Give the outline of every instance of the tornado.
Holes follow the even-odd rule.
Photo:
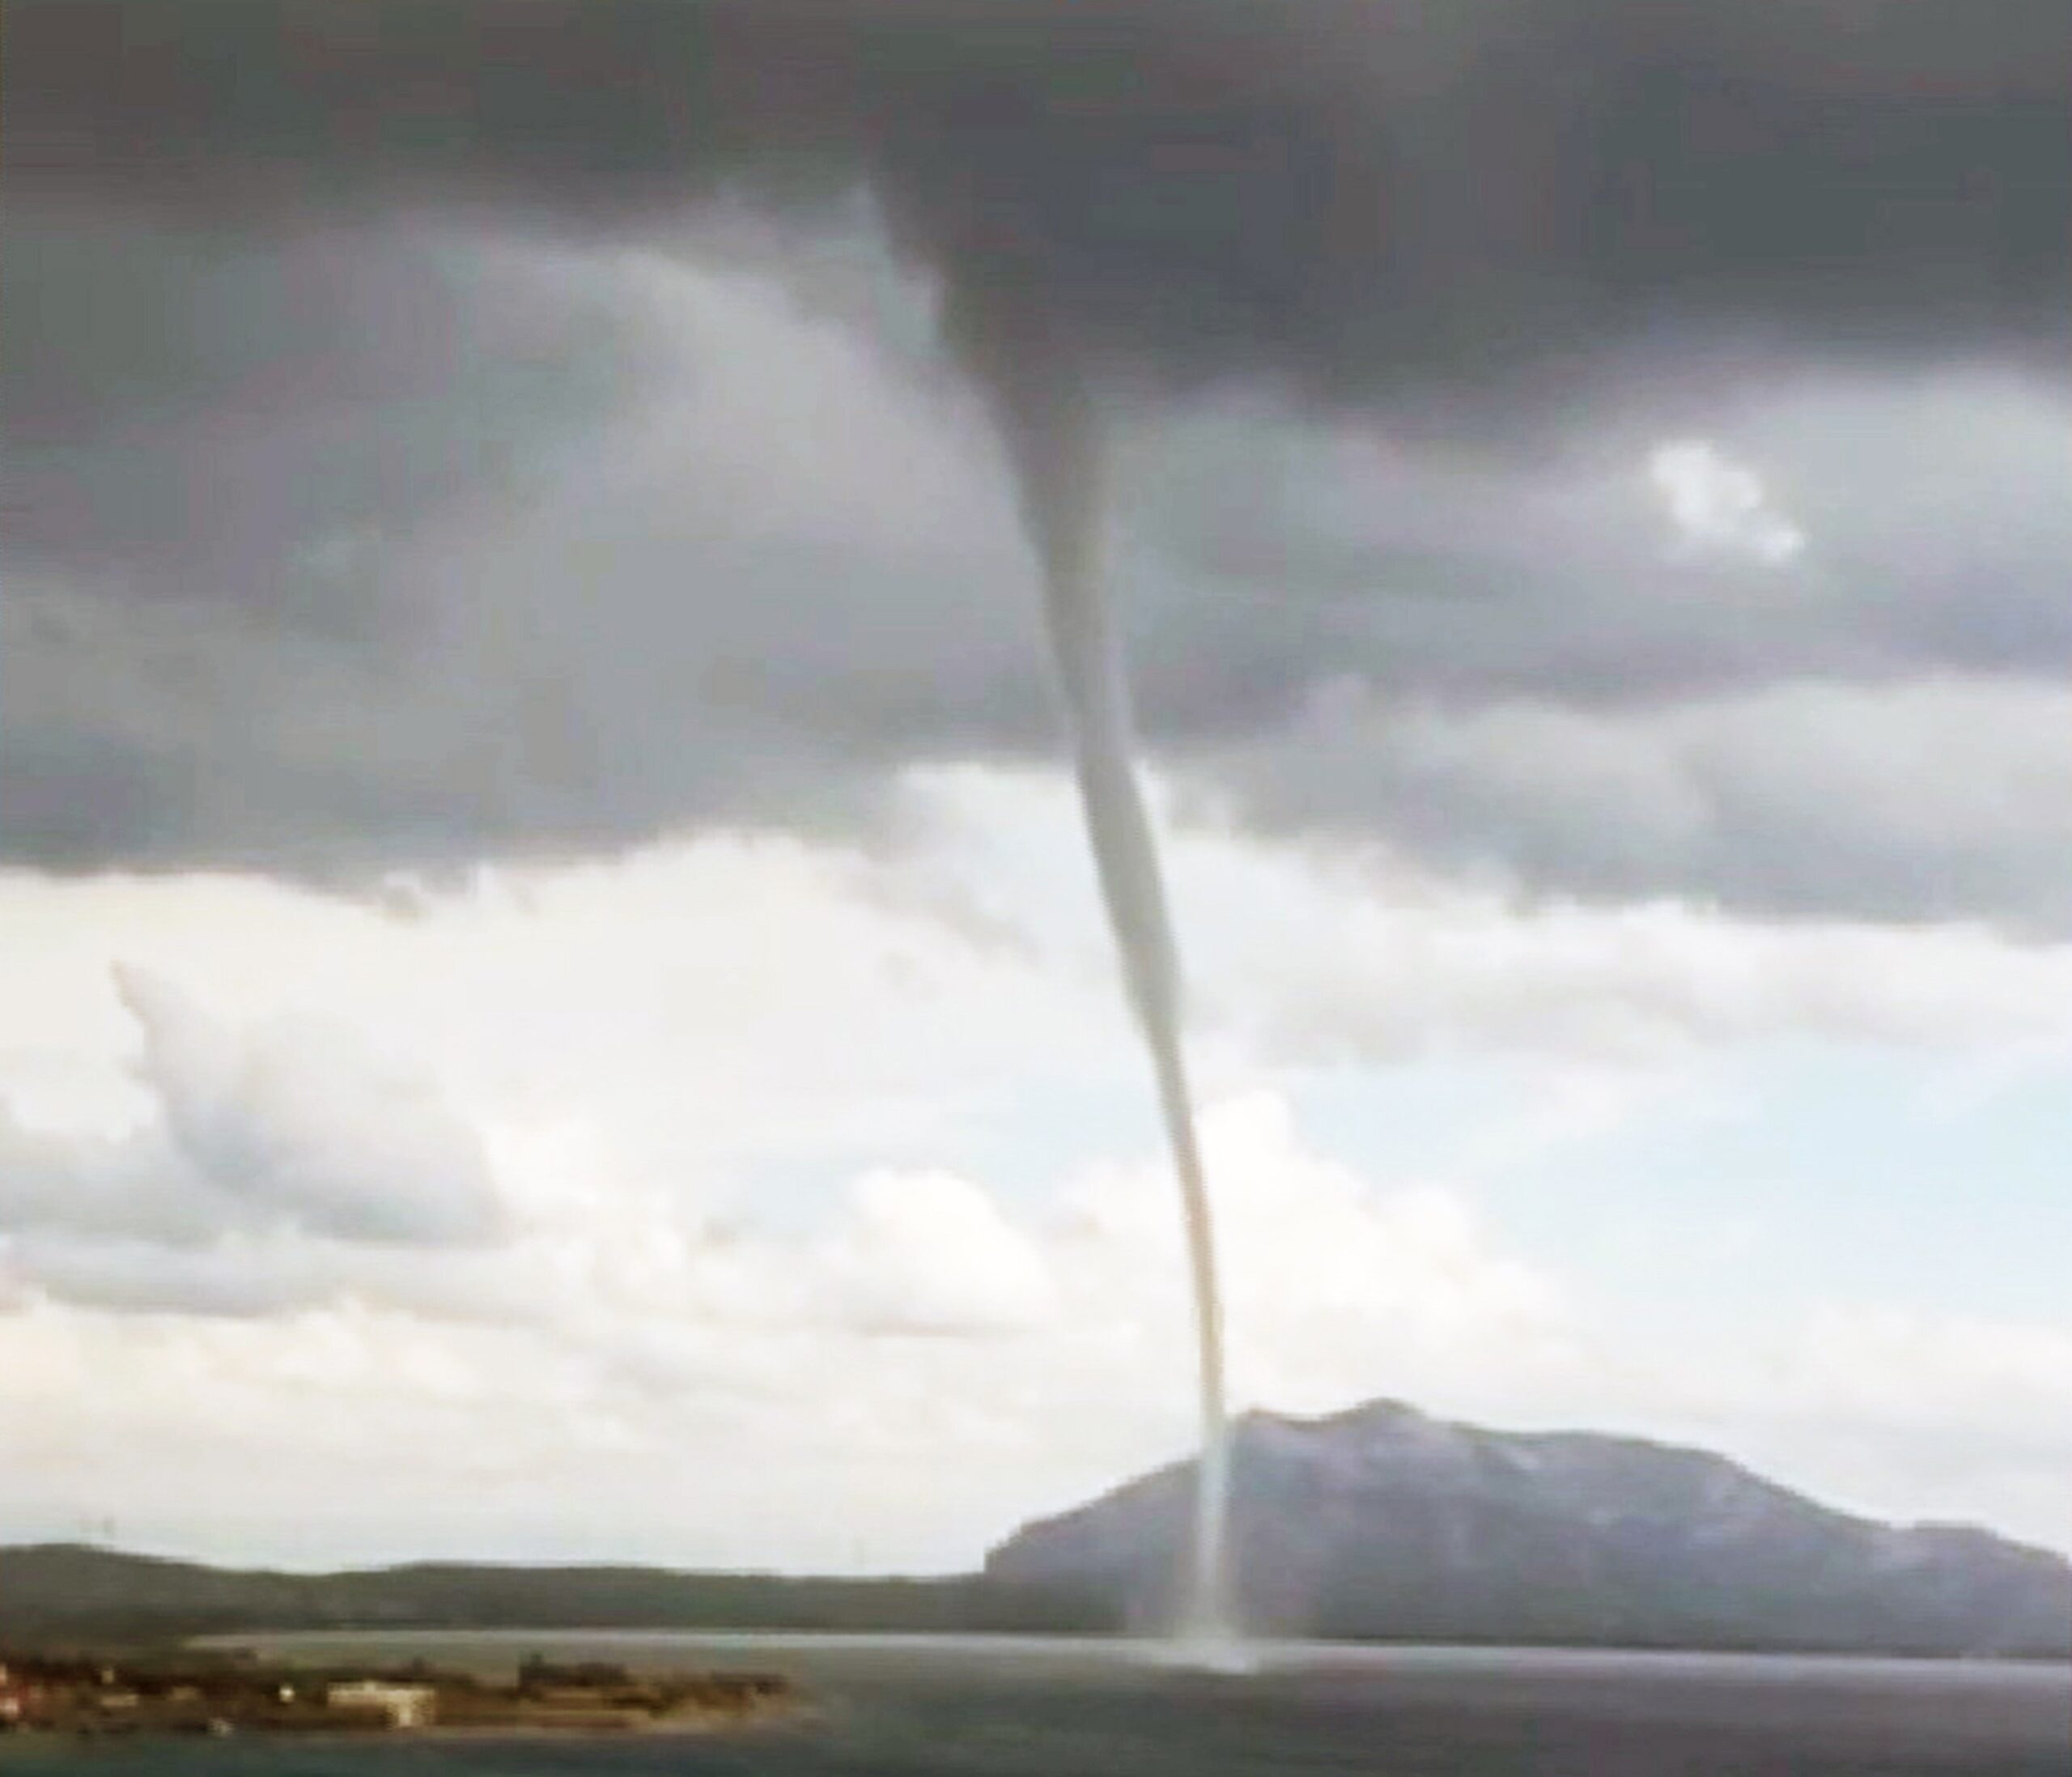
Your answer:
[[[1179,1039],[1180,975],[1132,750],[1128,697],[1103,576],[1101,431],[1091,398],[1128,388],[1167,406],[1224,389],[1501,461],[1611,414],[1683,431],[1691,413],[1828,368],[1893,376],[1995,366],[2061,392],[2072,359],[2072,80],[2062,0],[217,0],[171,11],[163,0],[4,0],[8,257],[0,478],[9,478],[8,567],[151,602],[237,587],[261,609],[324,540],[283,523],[297,504],[248,496],[202,524],[190,502],[157,498],[244,439],[276,346],[212,294],[161,361],[49,350],[48,317],[96,317],[153,286],[79,270],[79,241],[113,240],[141,266],[236,242],[257,267],[313,230],[378,219],[597,249],[670,245],[684,218],[742,203],[811,231],[868,189],[902,255],[945,281],[949,340],[995,409],[1042,568],[1048,623],[1097,869],[1179,1174],[1199,1319],[1204,1447],[1189,1615],[1211,1630],[1225,1619],[1225,1416],[1213,1244]],[[212,827],[147,793],[100,797],[85,819],[74,785],[36,780],[0,840],[0,861],[66,870],[253,865],[329,883],[367,848],[417,864],[645,840],[704,806],[570,811],[559,797],[511,808],[413,769],[376,794],[341,798],[325,772],[286,761],[312,840]],[[116,751],[110,783],[161,783],[164,758]],[[397,534],[417,512],[415,490],[367,515]]]
[[[990,397],[1017,482],[1023,521],[1041,565],[1044,617],[1059,695],[1069,733],[1085,825],[1128,1001],[1147,1048],[1178,1188],[1195,1316],[1200,1439],[1190,1562],[1178,1625],[1185,1639],[1210,1644],[1234,1635],[1228,1575],[1229,1435],[1224,1331],[1213,1223],[1182,1039],[1182,981],[1159,854],[1140,777],[1123,650],[1114,617],[1105,550],[1107,511],[1102,430],[1087,366],[1012,285],[954,295],[945,321],[953,346]]]

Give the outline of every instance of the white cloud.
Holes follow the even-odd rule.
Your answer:
[[[2072,1458],[2072,1330],[1921,1313],[1884,1306],[1825,1308],[1811,1320],[1785,1382],[1785,1399],[1809,1418],[1892,1426],[1965,1428],[1977,1439],[2002,1445],[2027,1439]]]
[[[605,863],[485,874],[458,890],[420,888],[409,916],[244,878],[102,879],[71,885],[0,876],[0,920],[20,942],[9,995],[0,1005],[0,1073],[22,1115],[45,1124],[104,1131],[125,1126],[144,1108],[120,1065],[134,1036],[108,975],[121,957],[173,980],[206,980],[222,1022],[271,1029],[319,1015],[372,1044],[406,1049],[462,1114],[487,1131],[579,1126],[610,1146],[614,1175],[692,1195],[721,1194],[744,1163],[841,1153],[884,1159],[933,1152],[961,1119],[979,1113],[1037,1056],[1044,1078],[1098,1076],[1132,1053],[1104,976],[1055,980],[1006,947],[954,927],[907,896],[866,891],[903,874],[840,847],[719,835]]]
[[[421,1078],[376,1062],[348,1031],[316,1019],[240,1031],[223,1024],[168,981],[118,965],[117,991],[145,1038],[135,1076],[148,1096],[142,1119],[114,1131],[27,1128],[0,1101],[0,1250],[16,1283],[67,1302],[114,1310],[266,1316],[377,1285],[391,1269],[408,1296],[410,1248],[494,1248],[510,1230],[478,1134]]]
[[[1190,1314],[1172,1181],[1149,1135],[1069,1126],[1089,1100],[1144,1091],[1068,789],[1055,778],[974,770],[915,776],[908,850],[882,856],[719,835],[624,860],[417,886],[405,914],[236,879],[0,882],[0,912],[21,962],[0,1010],[0,1082],[15,1107],[0,1130],[0,1417],[20,1458],[0,1480],[0,1507],[23,1532],[68,1530],[77,1500],[176,1545],[310,1559],[456,1550],[794,1565],[956,1565],[1011,1524],[1184,1448],[1192,1439]],[[2041,1482],[2059,1332],[1963,1336],[1923,1305],[1918,1335],[1769,1327],[1747,1305],[1727,1360],[1690,1328],[1608,1321],[1545,1250],[1523,1250],[1465,1184],[1628,1114],[1656,1074],[1785,1034],[1917,1047],[1964,1064],[2062,1039],[2066,954],[1964,927],[1764,926],[1672,902],[1616,911],[1518,904],[1369,857],[1277,847],[1202,823],[1177,833],[1171,874],[1197,992],[1196,1040],[1240,1401],[1318,1411],[1380,1392],[1494,1422],[1596,1424],[1695,1437],[1879,1511],[1972,1515],[2072,1544]],[[1319,1146],[1292,1108],[1310,1061],[1356,1070],[1430,1052],[1530,1056],[1546,1092],[1416,1177]],[[373,1425],[426,1453],[392,1493],[344,1487]],[[987,1159],[1033,1127],[1043,1146],[1009,1182]],[[1959,1473],[1934,1455],[1956,1438],[1976,1455]]]
[[[220,1026],[171,984],[134,968],[117,968],[117,988],[146,1035],[141,1074],[162,1104],[164,1123],[185,1158],[205,1184],[263,1216],[274,1214],[307,1231],[358,1242],[464,1246],[492,1243],[502,1235],[503,1218],[478,1136],[427,1084],[401,1069],[383,1066],[342,1028],[313,1019],[278,1023],[241,1036]]]
[[[1055,1309],[1055,1287],[1045,1257],[1031,1241],[1008,1222],[987,1193],[968,1181],[945,1172],[903,1174],[881,1171],[866,1174],[854,1183],[844,1216],[823,1256],[827,1285],[836,1303],[862,1330],[926,1333],[1013,1332],[1042,1324]]]
[[[424,1304],[367,1290],[262,1320],[96,1313],[31,1297],[0,1319],[0,1411],[23,1438],[0,1496],[15,1523],[59,1528],[76,1500],[183,1547],[206,1547],[233,1513],[258,1541],[226,1547],[305,1558],[461,1548],[507,1554],[605,1554],[740,1564],[957,1566],[1025,1514],[1058,1507],[1191,1441],[1190,1307],[1165,1161],[1149,1152],[1062,1180],[1049,1209],[1014,1214],[974,1181],[945,1175],[867,1174],[825,1219],[793,1231],[717,1235],[687,1228],[664,1200],[633,1198],[595,1222],[575,1214],[544,1231],[551,1254],[514,1257],[527,1311],[482,1319],[427,1318]],[[1760,1333],[1728,1358],[1672,1329],[1610,1325],[1542,1266],[1509,1249],[1465,1194],[1441,1183],[1377,1180],[1316,1150],[1278,1099],[1255,1094],[1210,1107],[1204,1132],[1221,1233],[1238,1401],[1318,1412],[1382,1392],[1496,1424],[1589,1424],[1696,1439],[1846,1504],[1901,1516],[1985,1516],[2040,1539],[2072,1544],[2072,1528],[2042,1481],[2066,1460],[2066,1333],[1862,1310]],[[407,1437],[420,1454],[397,1490],[372,1498],[338,1486],[378,1419],[384,1441]]]
[[[1772,568],[1782,568],[1803,554],[1807,542],[1804,532],[1777,509],[1760,475],[1732,459],[1713,443],[1702,440],[1679,440],[1660,444],[1650,455],[1647,466],[1650,480],[1686,549],[1694,554],[1719,553],[1744,555]]]
[[[426,1523],[407,1516],[444,1487],[524,1472],[526,1493],[554,1484],[576,1520],[622,1492],[629,1460],[644,1469],[643,1516],[622,1526],[632,1546],[729,1561],[852,1560],[825,1542],[830,1515],[854,1524],[888,1558],[936,1566],[969,1559],[1013,1520],[1182,1447],[1191,1437],[1189,1313],[1166,1167],[1153,1154],[1066,1182],[1052,1209],[1013,1215],[976,1182],[946,1174],[865,1173],[827,1218],[795,1231],[699,1236],[657,1200],[631,1201],[598,1226],[571,1218],[550,1229],[559,1268],[513,1255],[535,1290],[524,1316],[431,1320],[402,1291],[366,1286],[324,1303],[278,1301],[272,1320],[236,1319],[274,1273],[248,1248],[212,1252],[206,1273],[229,1295],[119,1318],[35,1299],[0,1321],[0,1414],[32,1422],[46,1457],[0,1485],[0,1505],[48,1516],[60,1484],[118,1514],[203,1527],[227,1505],[263,1524],[286,1516],[280,1494],[349,1454],[339,1415],[380,1405],[384,1439],[421,1432],[419,1470],[406,1500],[350,1503],[317,1482],[348,1542],[417,1545]],[[1465,1206],[1439,1188],[1384,1188],[1313,1154],[1275,1101],[1255,1097],[1212,1110],[1205,1136],[1226,1235],[1240,1388],[1272,1398],[1295,1376],[1318,1405],[1404,1380],[1458,1388],[1489,1358],[1555,1336],[1563,1313],[1550,1286],[1495,1248]],[[116,1445],[152,1453],[148,1489],[105,1460]],[[572,1426],[567,1446],[547,1454],[536,1420],[546,1414]],[[105,1274],[121,1271],[128,1249],[111,1243],[89,1250]],[[522,1511],[486,1535],[530,1534]],[[274,1452],[231,1477],[239,1452]]]
[[[1475,1397],[1492,1353],[1516,1376],[1565,1354],[1573,1335],[1571,1310],[1551,1279],[1502,1249],[1459,1193],[1433,1182],[1385,1186],[1316,1151],[1301,1137],[1284,1099],[1255,1092],[1209,1107],[1201,1120],[1229,1320],[1233,1391],[1240,1401],[1317,1409],[1389,1388],[1458,1400]],[[1074,1311],[1081,1320],[1180,1325],[1191,1312],[1181,1266],[1176,1189],[1162,1162],[1098,1170],[1069,1194],[1058,1270],[1078,1280]]]
[[[0,1098],[0,1234],[46,1231],[138,1239],[172,1247],[206,1241],[222,1226],[225,1206],[182,1163],[159,1127],[105,1136],[94,1132],[47,1130],[23,1124]]]
[[[2007,1534],[2072,1553],[2072,1505],[2061,1482],[2072,1464],[2072,1327],[1862,1302],[1828,1304],[1782,1324],[1743,1331],[1731,1348],[1693,1350],[1680,1368],[1662,1353],[1650,1363],[1625,1367],[1622,1401],[1603,1409],[1615,1421],[1729,1446],[1744,1460],[1840,1507],[1904,1522],[1986,1523]]]

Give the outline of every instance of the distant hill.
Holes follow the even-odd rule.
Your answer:
[[[1398,1638],[1985,1655],[2072,1655],[2072,1563],[1971,1528],[1887,1526],[1829,1510],[1713,1454],[1592,1434],[1501,1434],[1442,1422],[1395,1402],[1380,1401],[1314,1421],[1249,1414],[1234,1428],[1232,1482],[1235,1589],[1243,1624],[1252,1631],[1360,1639]],[[988,1556],[985,1575],[1000,1584],[1064,1588],[1093,1597],[1127,1622],[1168,1621],[1191,1509],[1191,1463],[1139,1477],[1086,1506],[1023,1528]]]
[[[525,1567],[476,1563],[433,1563],[313,1575],[223,1569],[71,1544],[0,1548],[0,1647],[142,1640],[249,1630],[580,1627],[1061,1631],[1112,1627],[1098,1599],[1068,1598],[972,1576],[919,1579],[839,1579],[741,1574],[701,1574],[629,1567]]]

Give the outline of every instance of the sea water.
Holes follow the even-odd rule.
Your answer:
[[[506,1672],[529,1652],[652,1668],[720,1667],[786,1672],[809,1689],[813,1711],[796,1721],[698,1739],[635,1737],[529,1742],[265,1740],[80,1745],[0,1741],[0,1769],[62,1777],[1208,1777],[1240,1772],[1374,1777],[2066,1777],[2072,1770],[2072,1667],[1974,1663],[1255,1644],[1242,1666],[1199,1669],[1161,1643],[983,1638],[512,1633],[282,1636],[257,1644],[270,1653],[329,1660],[429,1659],[436,1664]]]

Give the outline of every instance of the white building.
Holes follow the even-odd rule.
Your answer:
[[[435,1717],[436,1693],[431,1686],[393,1684],[375,1680],[360,1680],[329,1686],[325,1698],[327,1707],[333,1710],[383,1714],[392,1728],[407,1729],[427,1727]]]

